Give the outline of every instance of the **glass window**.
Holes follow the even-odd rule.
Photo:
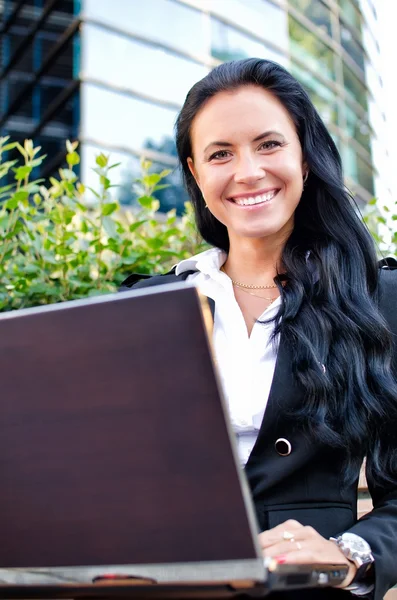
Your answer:
[[[351,108],[346,104],[344,108],[346,121],[347,131],[348,135],[354,139],[364,147],[367,152],[371,153],[370,138],[371,131],[367,121],[365,118],[361,117]]]
[[[82,69],[83,77],[91,78],[108,84],[143,93],[161,100],[182,104],[188,91],[193,84],[205,76],[208,71],[207,67],[175,55],[160,48],[147,45],[125,36],[121,36],[90,24],[85,24],[83,30],[84,43],[82,47]]]
[[[360,80],[353,72],[352,70],[343,63],[343,71],[344,87],[347,93],[366,110],[368,105],[367,102],[367,91],[365,86]]]
[[[98,189],[98,177],[92,170],[95,166],[95,156],[101,152],[110,155],[110,164],[121,163],[118,167],[112,170],[112,184],[118,186],[112,189],[112,193],[117,197],[121,204],[128,206],[134,205],[137,198],[137,194],[134,188],[134,181],[141,175],[140,160],[136,155],[125,152],[110,150],[103,146],[99,146],[87,143],[83,143],[81,148],[82,166],[82,178],[85,184],[95,189]],[[184,212],[184,203],[189,199],[183,186],[179,169],[164,163],[154,162],[151,169],[152,172],[159,172],[164,169],[171,169],[171,173],[162,181],[170,186],[154,193],[159,200],[160,202],[160,210],[166,212],[173,208],[177,208],[178,215]]]
[[[226,61],[251,57],[264,58],[280,62],[285,58],[273,50],[266,47],[266,45],[240,32],[234,28],[227,25],[215,18],[211,18],[211,52],[214,57],[222,61]]]
[[[343,48],[362,70],[364,71],[365,67],[365,57],[364,52],[362,47],[355,39],[352,34],[350,29],[346,27],[340,22],[340,27],[341,43]]]
[[[8,52],[7,61],[4,65],[5,67],[11,61],[27,33],[26,29],[18,27],[12,27],[9,34],[6,35],[3,44],[7,43],[7,48]],[[22,72],[31,73],[33,70],[33,55],[32,44],[26,45],[26,47],[22,55],[12,68]]]
[[[338,108],[335,93],[329,88],[323,84],[307,70],[292,62],[290,71],[300,82],[306,89],[309,94],[321,117],[326,124],[333,123],[338,124]]]
[[[7,98],[8,106],[10,109],[13,103],[19,96],[21,91],[28,83],[30,78],[28,78],[24,73],[10,73],[7,79],[8,84],[7,89]],[[25,97],[17,110],[12,114],[15,116],[22,117],[20,116],[32,118],[33,114],[32,94],[31,93]]]
[[[344,145],[343,148],[343,154],[345,174],[355,181],[365,189],[372,195],[374,195],[374,175],[372,167],[358,154],[352,146]]]
[[[81,108],[82,112],[81,133],[82,138],[89,138],[97,141],[104,145],[112,145],[122,148],[138,151],[145,147],[149,140],[153,143],[161,145],[165,136],[173,140],[173,129],[177,111],[150,103],[125,93],[119,93],[88,83],[83,83],[81,91]]]
[[[320,0],[289,0],[289,4],[296,8],[301,13],[331,37],[332,37],[331,12]]]
[[[340,8],[340,13],[345,22],[353,28],[357,32],[358,38],[361,31],[362,19],[361,14],[357,5],[354,0],[337,0]]]
[[[200,4],[211,12],[212,15],[227,18],[227,22],[238,26],[255,35],[261,39],[270,40],[277,46],[281,48],[287,49],[288,45],[288,35],[285,15],[285,11],[270,1],[266,0],[201,0]]]
[[[183,51],[199,55],[208,54],[208,44],[205,27],[205,14],[192,8],[170,0],[145,0],[141,1],[111,0],[111,6],[108,0],[84,0],[84,14],[86,19],[92,18],[97,21],[101,21],[129,33],[167,44],[174,48],[179,48]]]
[[[334,53],[328,46],[321,42],[319,38],[296,21],[293,17],[289,16],[289,25],[291,52],[292,57],[299,59],[303,63],[307,65],[309,69],[331,80],[335,80]]]

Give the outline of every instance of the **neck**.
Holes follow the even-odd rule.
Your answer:
[[[225,270],[231,279],[253,285],[267,285],[273,282],[275,276],[282,271],[281,257],[284,244],[280,244],[279,240],[273,242],[269,239],[244,238],[237,241],[230,239],[230,247],[227,259],[224,265]]]

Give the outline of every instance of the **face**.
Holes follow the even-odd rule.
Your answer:
[[[260,86],[248,85],[232,91],[218,93],[207,102],[194,118],[191,129],[192,155],[188,160],[189,168],[194,176],[209,209],[215,217],[227,227],[231,244],[236,238],[261,238],[273,236],[285,242],[293,228],[294,214],[303,190],[303,180],[306,170],[297,133],[288,112],[277,98]]]

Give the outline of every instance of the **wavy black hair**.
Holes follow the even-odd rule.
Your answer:
[[[303,87],[294,77],[278,64],[267,60],[252,58],[221,64],[190,89],[176,123],[176,143],[185,183],[194,207],[197,226],[203,238],[212,245],[229,252],[228,229],[207,210],[201,193],[187,165],[187,157],[193,157],[190,133],[193,120],[208,99],[220,92],[233,90],[253,83],[271,92],[286,108],[295,125],[309,173],[295,216],[294,228],[282,252],[283,273],[275,277],[283,302],[275,320],[275,335],[281,333],[292,351],[294,375],[304,390],[306,402],[296,413],[311,433],[325,443],[346,449],[347,456],[345,480],[354,481],[363,456],[367,456],[367,473],[376,482],[397,480],[397,452],[393,446],[394,431],[390,428],[397,415],[397,391],[391,368],[392,340],[386,324],[377,307],[378,285],[378,266],[373,240],[357,213],[353,199],[344,186],[341,159],[337,147]]]

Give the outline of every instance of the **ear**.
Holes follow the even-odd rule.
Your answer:
[[[193,159],[190,157],[188,157],[187,160],[187,164],[189,169],[195,180],[198,187],[200,188],[199,180],[194,164]]]

